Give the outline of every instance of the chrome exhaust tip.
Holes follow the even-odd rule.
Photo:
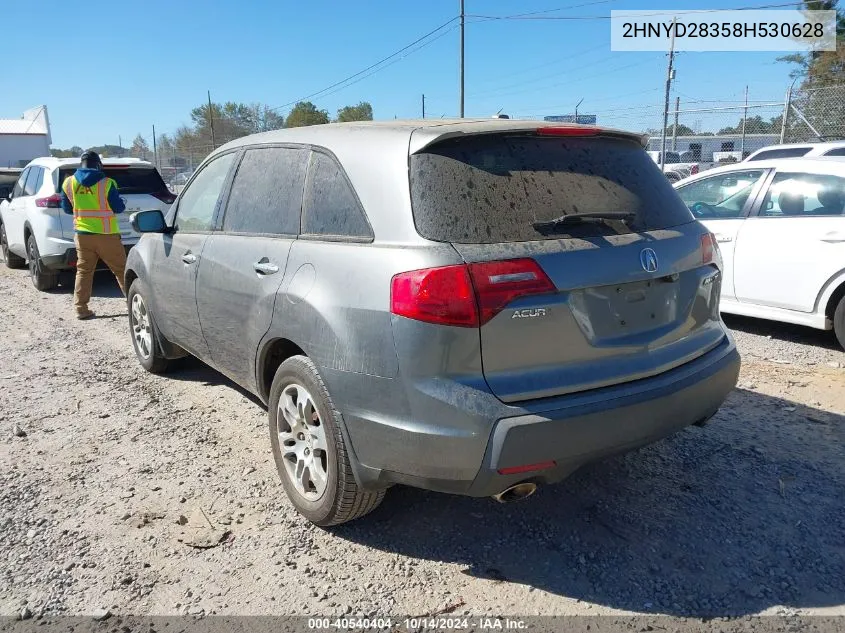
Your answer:
[[[526,498],[535,493],[537,489],[537,484],[530,482],[523,482],[514,485],[493,496],[495,500],[501,503],[507,503],[521,500]]]

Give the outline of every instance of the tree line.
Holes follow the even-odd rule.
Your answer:
[[[194,166],[216,147],[242,136],[284,128],[289,128],[337,122],[368,121],[373,119],[373,109],[369,102],[364,101],[338,109],[334,119],[326,109],[320,109],[310,101],[302,101],[295,104],[286,117],[263,103],[248,104],[233,102],[202,104],[192,109],[190,113],[191,124],[179,127],[173,134],[160,134],[155,140],[155,151],[160,157],[160,167],[178,169]],[[143,135],[139,133],[128,148],[108,144],[89,148],[104,157],[133,157],[152,160],[154,153],[151,142]],[[52,149],[51,154],[57,158],[77,157],[85,150],[77,145],[68,149]]]

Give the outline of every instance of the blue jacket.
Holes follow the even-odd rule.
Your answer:
[[[84,186],[90,187],[108,176],[101,170],[85,168],[78,168],[74,175],[77,181]],[[125,204],[119,194],[118,188],[116,184],[108,190],[108,202],[110,207],[114,213],[121,213],[126,210]],[[63,187],[64,183],[60,183],[61,190],[61,206],[64,212],[68,214],[73,214],[72,202],[68,199]]]

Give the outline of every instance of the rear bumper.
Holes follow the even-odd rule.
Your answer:
[[[698,359],[658,376],[563,397],[532,402],[521,407],[502,405],[502,411],[516,414],[499,417],[492,423],[481,463],[458,463],[460,452],[451,449],[456,439],[446,428],[441,434],[433,433],[430,426],[422,447],[420,434],[408,434],[405,442],[391,441],[390,463],[406,465],[401,469],[374,471],[365,467],[372,478],[370,484],[400,483],[428,489],[480,497],[493,495],[518,482],[552,483],[559,481],[587,463],[645,445],[714,415],[737,382],[741,360],[732,339],[728,334],[719,346]],[[502,475],[498,470],[553,461],[555,466],[540,471]],[[445,469],[455,472],[472,472],[474,477],[467,479],[447,479],[436,476]],[[423,455],[439,455],[439,459],[420,461]],[[402,434],[395,427],[390,435]]]
[[[46,255],[42,255],[41,259],[42,263],[46,268],[57,271],[68,270],[75,270],[77,262],[77,253],[75,248],[68,248],[62,254]],[[127,256],[134,243],[130,244],[124,243],[124,246]],[[101,260],[98,265],[98,270],[106,269],[105,265]]]

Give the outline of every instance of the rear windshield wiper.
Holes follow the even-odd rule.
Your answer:
[[[536,222],[532,224],[533,229],[540,231],[584,223],[604,223],[610,221],[618,221],[627,222],[633,220],[637,215],[630,212],[619,212],[609,211],[607,212],[588,212],[563,215],[548,221]]]

